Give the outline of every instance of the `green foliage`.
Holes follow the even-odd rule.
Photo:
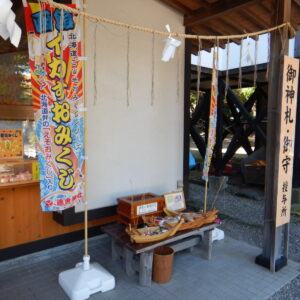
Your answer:
[[[247,87],[249,88],[235,89],[233,90],[234,92],[239,98],[242,103],[245,103],[248,99],[254,92],[255,91],[255,87]]]

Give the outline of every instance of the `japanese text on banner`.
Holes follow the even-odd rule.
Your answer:
[[[202,177],[203,180],[208,181],[208,176],[212,158],[215,144],[216,140],[216,136],[217,116],[217,109],[218,87],[218,79],[216,67],[216,55],[217,55],[216,51],[214,52],[213,63],[212,77],[211,88],[210,111],[209,118],[209,122],[208,139],[206,151],[203,168]]]
[[[83,103],[82,74],[82,62],[77,58],[81,56],[81,46],[80,33],[76,21],[77,16],[69,12],[56,9],[44,4],[29,3],[25,10],[26,24],[27,28],[32,85],[32,92],[35,114],[38,156],[40,167],[41,206],[43,211],[52,211],[63,210],[73,206],[83,200],[84,186],[84,116],[82,111]],[[69,6],[75,8],[74,4]]]

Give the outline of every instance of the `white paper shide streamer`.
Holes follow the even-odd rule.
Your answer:
[[[180,41],[169,36],[165,41],[165,46],[163,50],[162,59],[162,61],[167,62],[172,58],[174,58],[175,52],[177,47],[178,47],[181,45],[181,41]],[[171,30],[169,24],[168,25],[167,23],[166,28],[169,33],[171,33]]]
[[[15,47],[18,47],[21,38],[21,34],[22,32],[20,28],[16,23],[15,20],[16,16],[12,10],[11,11],[12,3],[10,0],[1,0],[0,3],[0,36],[6,41],[9,37],[11,42]]]

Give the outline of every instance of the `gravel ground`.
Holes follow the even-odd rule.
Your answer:
[[[219,194],[216,203],[216,208],[220,210],[220,216],[223,222],[221,229],[225,231],[227,235],[236,239],[245,241],[255,246],[262,247],[263,233],[264,196],[262,187],[237,186],[227,185]],[[300,263],[300,217],[296,216],[292,216],[290,225],[289,248],[289,258]],[[300,275],[291,282],[285,286],[271,297],[270,300],[300,300]],[[204,187],[196,184],[190,184],[190,200],[187,205],[193,209],[198,209],[203,208],[203,204],[200,199],[204,199]],[[210,208],[214,198],[213,192],[208,192],[208,209]]]

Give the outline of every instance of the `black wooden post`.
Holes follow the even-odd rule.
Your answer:
[[[261,87],[258,85],[256,88],[257,95],[256,98],[256,118],[258,114],[259,116],[262,110],[262,96]],[[255,150],[257,150],[264,145],[261,138],[255,131]]]
[[[296,134],[295,139],[294,158],[294,162],[293,183],[293,188],[299,188],[300,186],[300,171],[299,173],[300,167],[300,103],[300,91],[299,93],[300,87],[300,77],[299,75],[298,88],[297,106],[296,121],[296,126],[295,130]],[[294,54],[295,58],[300,58],[300,31],[298,31],[295,40],[295,47]]]
[[[192,47],[190,39],[185,39],[185,53],[184,88],[184,135],[183,148],[184,146],[183,153],[183,187],[186,200],[190,199],[189,198],[189,162],[190,140],[190,90],[191,68],[191,51]],[[186,29],[186,33],[189,33],[188,29]]]
[[[278,163],[280,139],[280,126],[282,85],[283,67],[283,54],[288,54],[288,42],[282,44],[282,40],[285,41],[288,39],[288,30],[286,27],[282,32],[276,31],[272,32],[271,37],[271,46],[268,87],[268,113],[267,136],[267,144],[266,155],[267,159],[266,174],[266,186],[265,191],[266,195],[264,215],[264,229],[262,254],[256,258],[255,262],[268,268],[273,272],[277,271],[287,264],[287,247],[286,243],[288,239],[288,224],[276,228],[275,220],[276,216],[276,201],[278,182],[279,163]],[[291,0],[275,0],[273,23],[275,25],[290,21],[291,9]]]

